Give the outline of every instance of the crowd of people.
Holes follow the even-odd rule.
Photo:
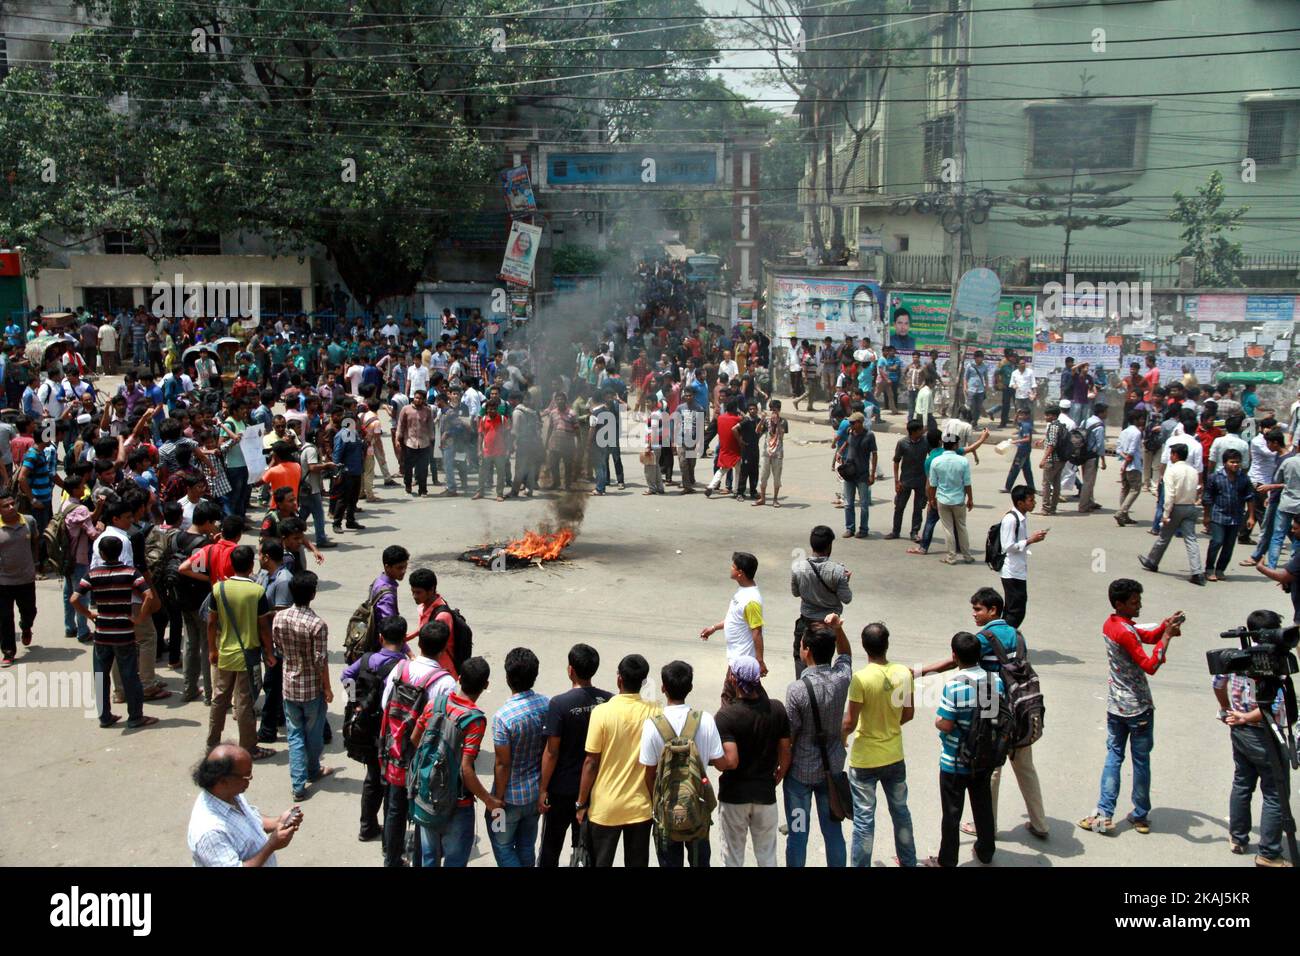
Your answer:
[[[542,663],[531,648],[512,649],[502,665],[511,697],[491,718],[495,769],[490,787],[473,770],[490,723],[478,703],[491,675],[464,618],[439,592],[437,575],[392,544],[357,616],[364,634],[342,675],[330,676],[328,625],[311,609],[332,537],[366,531],[359,520],[380,479],[409,493],[501,500],[548,491],[600,495],[624,481],[622,450],[639,452],[647,494],[724,494],[780,508],[786,420],[769,372],[771,342],[760,332],[702,322],[687,286],[659,266],[642,274],[644,302],[569,340],[490,332],[482,317],[444,314],[437,334],[378,316],[324,330],[302,316],[265,323],[226,353],[194,348],[231,330],[188,317],[83,315],[69,343],[30,369],[24,343],[43,329],[6,328],[8,413],[0,423],[0,663],[8,667],[33,639],[38,576],[63,580],[65,636],[93,646],[101,727],[152,725],[144,704],[172,696],[162,665],[179,672],[183,700],[208,705],[207,747],[189,839],[196,864],[272,863],[303,822],[299,808],[264,818],[241,797],[254,765],[285,732],[294,802],[337,770],[322,763],[335,687],[347,695],[346,752],[365,767],[358,838],[380,841],[385,865],[464,866],[473,849],[477,807],[487,812],[491,848],[500,866],[557,866],[566,840],[590,863],[644,865],[653,839],[660,865],[708,866],[715,806],[726,865],[742,865],[748,840],[760,865],[774,865],[783,829],[786,865],[803,865],[814,803],[830,865],[870,865],[877,783],[885,790],[900,865],[915,865],[900,726],[913,717],[912,681],[951,669],[938,710],[942,838],[931,865],[955,865],[960,831],[973,832],[977,859],[991,859],[1000,768],[968,754],[988,698],[1008,694],[999,671],[1026,665],[1027,549],[1047,536],[1028,527],[1037,499],[1032,452],[1041,448],[1042,512],[1050,516],[1073,487],[1083,516],[1097,512],[1095,479],[1110,458],[1121,472],[1120,526],[1143,490],[1156,492],[1155,545],[1140,562],[1153,571],[1175,534],[1185,538],[1193,583],[1222,580],[1236,544],[1262,529],[1252,565],[1284,585],[1300,576],[1300,557],[1278,568],[1285,539],[1300,540],[1300,464],[1295,464],[1296,405],[1286,430],[1223,386],[1207,390],[1134,367],[1123,381],[1125,425],[1113,457],[1106,444],[1104,385],[1069,361],[1054,405],[1022,355],[1007,354],[995,368],[977,351],[963,368],[963,396],[948,419],[935,356],[901,358],[865,339],[817,352],[796,344],[789,372],[795,401],[826,400],[832,433],[828,490],[844,513],[844,537],[867,538],[873,484],[883,479],[873,426],[883,414],[907,415],[893,454],[895,540],[911,502],[910,554],[927,554],[942,524],[949,564],[975,561],[965,519],[973,503],[971,464],[991,433],[979,427],[986,395],[1001,393],[1010,507],[999,523],[1001,591],[982,587],[970,598],[975,629],[954,635],[951,656],[915,671],[890,662],[888,626],[869,622],[858,635],[867,662],[856,669],[842,615],[852,596],[849,569],[829,558],[836,531],[818,524],[790,585],[800,604],[792,655],[797,678],[780,700],[764,687],[770,668],[756,558],[737,551],[730,570],[737,589],[724,618],[699,635],[725,634],[728,664],[715,713],[686,702],[696,687],[691,665],[675,660],[660,668],[661,710],[644,699],[650,663],[635,653],[618,662],[614,693],[595,688],[599,652],[580,643],[566,657],[572,690],[549,700],[533,690]],[[1151,701],[1145,678],[1161,665],[1182,620],[1174,613],[1152,632],[1135,626],[1142,586],[1124,578],[1111,584],[1108,754],[1096,810],[1079,824],[1110,831],[1126,745],[1134,763],[1133,829],[1148,832]],[[1260,710],[1246,686],[1221,684],[1243,779],[1254,773],[1266,795],[1260,865],[1282,865],[1275,786],[1259,750]],[[1016,773],[1035,838],[1049,837],[1027,731],[1002,755]],[[1234,802],[1233,847],[1249,834],[1249,797]],[[1201,569],[1196,518],[1212,539]],[[232,710],[239,744],[221,742]],[[712,458],[712,476],[695,478],[699,458]],[[400,613],[403,581],[415,608]],[[704,766],[721,772],[714,795]],[[852,820],[851,853],[840,824]],[[967,794],[974,821],[961,825]]]

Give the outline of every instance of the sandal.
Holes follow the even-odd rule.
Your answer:
[[[926,867],[931,867],[938,868],[943,865],[938,861],[937,857],[932,856],[925,859],[920,865]]]
[[[977,835],[976,829],[973,823],[962,823],[960,827],[960,831],[965,834],[973,836]]]
[[[1238,843],[1234,841],[1230,841],[1230,852],[1235,855],[1246,855],[1248,848],[1248,844]]]
[[[1081,828],[1103,834],[1111,834],[1115,828],[1111,818],[1103,818],[1096,814],[1090,816],[1078,821],[1077,825]]]
[[[256,747],[251,754],[252,760],[256,761],[266,759],[270,757],[275,756],[276,752],[267,748],[261,747]]]
[[[772,506],[775,508],[780,508],[781,506],[780,502],[778,500],[774,499],[773,498]]]
[[[913,555],[927,555],[929,551],[918,546],[907,549],[906,553]]]
[[[1239,562],[1239,566],[1246,567],[1253,567],[1258,563],[1254,560],[1250,559],[1244,559]]]
[[[309,782],[314,783],[331,776],[337,773],[339,768],[333,767],[322,767],[319,773],[313,777],[309,778]]]
[[[171,691],[160,687],[155,687],[150,691],[146,691],[143,695],[144,699],[148,701],[154,701],[168,698],[173,695]]]
[[[127,726],[128,729],[134,729],[146,727],[158,724],[160,718],[149,716],[136,721],[128,721]]]
[[[947,565],[954,565],[957,563],[957,559],[954,557],[946,556],[940,560],[941,562]]]

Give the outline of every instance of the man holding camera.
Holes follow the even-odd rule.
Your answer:
[[[1257,781],[1262,794],[1259,851],[1255,858],[1257,867],[1284,868],[1294,866],[1282,853],[1282,798],[1275,775],[1270,750],[1274,745],[1269,736],[1271,732],[1256,696],[1255,680],[1239,674],[1216,674],[1211,682],[1220,707],[1218,718],[1230,727],[1234,774],[1230,802],[1229,828],[1231,853],[1241,855],[1247,852],[1251,828],[1251,804]],[[1275,611],[1257,610],[1249,615],[1246,626],[1250,631],[1281,628],[1282,618]],[[1271,705],[1274,719],[1282,719],[1283,693],[1280,687]]]

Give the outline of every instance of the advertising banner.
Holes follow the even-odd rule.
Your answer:
[[[819,341],[829,335],[838,345],[847,335],[854,338],[869,337],[876,346],[883,341],[885,332],[883,292],[877,280],[864,278],[775,276],[772,280],[773,293],[769,307],[772,312],[774,335],[777,339],[797,338]]]
[[[531,285],[534,267],[542,235],[542,228],[516,220],[512,223],[500,276],[508,282],[526,286]]]
[[[991,345],[1000,304],[1001,282],[996,273],[986,268],[976,268],[966,272],[959,281],[955,304],[950,313],[949,339],[954,342]]]
[[[1086,362],[1094,368],[1100,367],[1112,372],[1120,369],[1122,347],[1118,345],[1093,343],[1040,343],[1034,343],[1032,367],[1036,376],[1047,376],[1064,368],[1066,357],[1073,357],[1077,363]]]
[[[942,292],[891,292],[888,297],[890,330],[888,344],[893,345],[900,354],[934,350],[946,355],[949,345],[947,334],[947,321],[950,308],[950,294]],[[1028,352],[1034,344],[1034,324],[1038,299],[1031,295],[1023,296],[1005,295],[999,299],[988,350],[1000,352],[1005,349]]]

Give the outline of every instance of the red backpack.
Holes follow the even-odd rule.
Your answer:
[[[380,736],[379,757],[381,771],[387,783],[405,787],[407,771],[413,752],[411,737],[416,722],[427,703],[430,687],[447,672],[440,667],[436,667],[420,682],[411,681],[409,671],[410,661],[404,661],[395,679],[383,717]]]

